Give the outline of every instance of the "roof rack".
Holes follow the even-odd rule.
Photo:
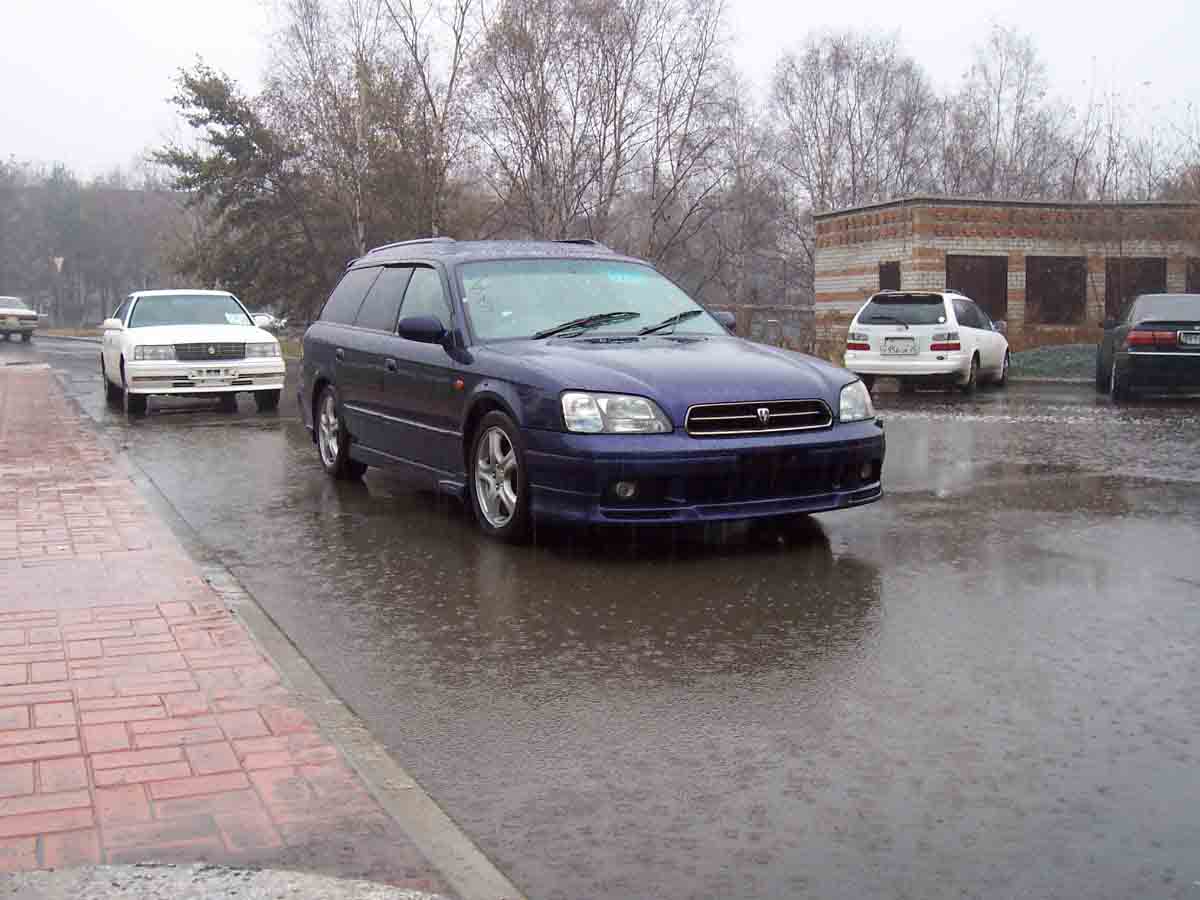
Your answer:
[[[431,243],[438,242],[453,242],[456,240],[452,237],[438,236],[393,242],[375,247],[368,251],[369,254],[401,246]]]
[[[585,246],[591,246],[606,250],[610,250],[610,248],[595,239],[587,238],[572,238],[570,239],[557,239],[552,242],[556,243]]]

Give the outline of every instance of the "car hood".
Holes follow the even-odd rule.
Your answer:
[[[131,343],[145,345],[186,343],[243,343],[276,342],[275,336],[257,326],[213,324],[215,325],[167,325],[128,328],[124,334]]]
[[[9,307],[0,302],[0,316],[36,316],[39,314],[32,310],[19,307]]]
[[[539,373],[545,383],[538,386],[551,390],[585,390],[636,394],[654,399],[676,422],[682,421],[688,407],[694,404],[820,398],[837,412],[841,387],[857,379],[852,373],[809,356],[732,337],[649,337],[638,339],[576,339],[504,342],[479,347],[480,362],[509,362]]]

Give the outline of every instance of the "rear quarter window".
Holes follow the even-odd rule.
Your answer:
[[[343,277],[330,296],[321,312],[320,321],[347,325],[354,324],[358,310],[380,271],[378,267],[351,269]]]

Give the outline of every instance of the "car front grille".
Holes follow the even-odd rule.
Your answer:
[[[832,425],[832,415],[828,406],[820,399],[809,399],[696,405],[688,410],[685,426],[690,435],[698,437],[726,436],[756,434],[771,434],[827,428]]]
[[[175,349],[176,359],[181,361],[236,360],[245,359],[245,343],[213,343],[198,343],[176,344]]]

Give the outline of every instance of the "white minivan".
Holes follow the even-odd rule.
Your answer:
[[[858,375],[870,389],[877,377],[898,377],[903,390],[922,385],[955,386],[972,393],[981,381],[999,385],[1006,384],[1010,359],[1005,322],[995,322],[969,298],[955,291],[884,291],[873,295],[854,317],[849,329],[843,366]]]

